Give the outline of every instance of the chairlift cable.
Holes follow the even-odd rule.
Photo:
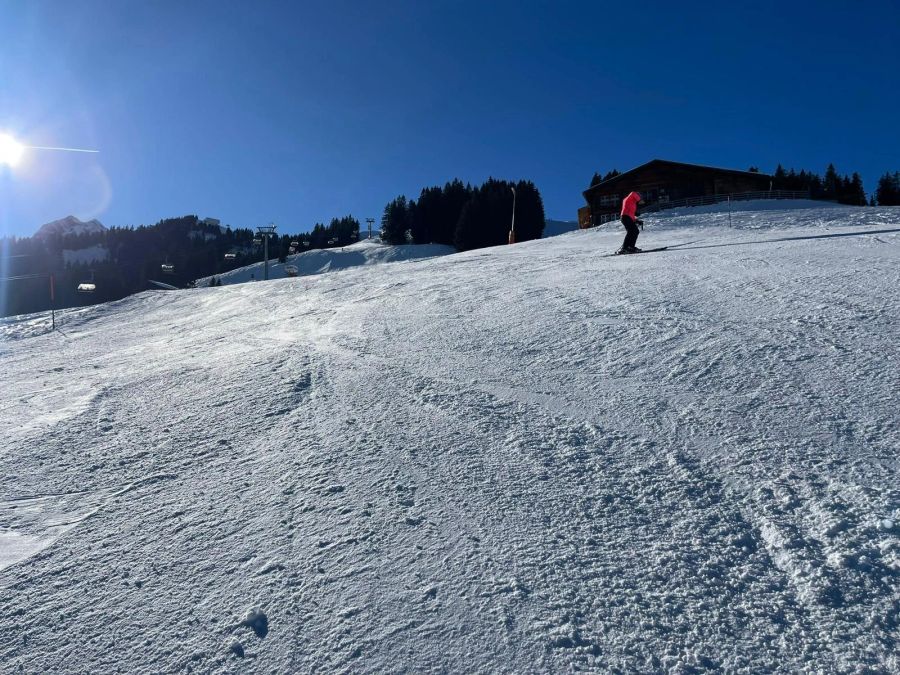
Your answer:
[[[20,280],[38,278],[45,278],[49,276],[48,274],[44,273],[36,273],[34,274],[30,274],[13,276],[9,277],[0,278],[0,280],[5,281]]]

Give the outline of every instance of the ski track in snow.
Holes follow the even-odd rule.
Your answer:
[[[50,333],[45,318],[19,317],[0,326],[0,431],[0,670],[7,672],[302,672],[445,671],[461,672],[652,671],[900,671],[900,491],[898,464],[900,209],[821,209],[757,212],[723,213],[655,218],[641,242],[673,245],[657,255],[601,258],[622,240],[619,230],[579,231],[546,240],[396,265],[373,266],[308,277],[175,293],[149,293],[58,315],[59,331]]]

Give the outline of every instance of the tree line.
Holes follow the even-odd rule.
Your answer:
[[[802,170],[798,173],[792,168],[786,171],[779,162],[773,175],[773,190],[808,191],[811,198],[837,202],[843,204],[864,206],[868,203],[862,180],[859,174],[855,171],[851,176],[838,174],[833,163],[829,164],[823,177],[811,171]]]
[[[886,173],[879,179],[878,187],[868,200],[862,179],[857,171],[847,176],[839,174],[833,163],[829,164],[823,175],[802,169],[799,172],[792,168],[787,171],[779,162],[773,174],[773,189],[780,190],[809,192],[810,198],[837,202],[843,204],[863,206],[867,204],[873,206],[878,205],[883,206],[900,205],[900,172]],[[594,172],[590,185],[593,186],[621,174],[618,170],[614,169],[604,174]],[[759,173],[758,167],[751,166],[749,172]]]
[[[442,244],[452,246],[461,251],[484,247],[506,244],[513,221],[513,211],[515,206],[515,240],[519,242],[540,238],[543,233],[545,219],[543,203],[539,192],[531,181],[512,182],[490,178],[477,188],[456,179],[443,185],[423,188],[417,200],[411,200],[401,194],[386,205],[381,219],[382,239],[389,244]]]
[[[597,184],[604,181],[608,180],[611,178],[618,176],[621,172],[615,169],[614,169],[602,175],[599,173],[595,172],[591,180],[590,186],[592,187]]]
[[[878,205],[883,206],[895,206],[900,205],[900,171],[896,171],[892,173],[886,172],[880,179],[874,197]]]
[[[254,231],[248,228],[225,228],[203,222],[195,214],[181,217],[165,219],[151,226],[115,227],[99,232],[68,235],[60,233],[39,237],[0,239],[0,255],[4,261],[0,317],[50,309],[50,276],[53,276],[54,304],[56,309],[116,300],[147,289],[149,280],[156,280],[177,286],[191,286],[195,279],[215,275],[263,260],[264,252]],[[292,247],[297,251],[348,245],[358,239],[360,226],[353,216],[332,219],[328,226],[318,223],[307,233],[281,234],[269,240],[269,259],[285,260]],[[103,255],[94,261],[74,262],[75,255],[65,253],[94,248]],[[93,283],[96,289],[89,294],[78,292],[77,287],[83,283]]]

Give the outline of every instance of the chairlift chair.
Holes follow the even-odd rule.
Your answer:
[[[232,260],[236,259],[236,253],[232,252],[225,253],[225,256],[224,256],[226,260]]]
[[[303,240],[305,241],[303,243],[304,247],[308,247],[310,246],[310,242],[307,240]]]
[[[299,272],[297,266],[293,265],[286,265],[284,268],[285,272],[288,277],[297,277]]]
[[[295,248],[299,246],[299,242],[297,241],[291,241],[290,246],[293,248]]]
[[[92,270],[90,280],[86,280],[79,283],[76,290],[80,293],[94,293],[96,289],[96,285],[94,281],[94,274]]]
[[[165,274],[169,274],[171,275],[175,274],[175,265],[167,263],[163,263],[161,266],[161,272]]]

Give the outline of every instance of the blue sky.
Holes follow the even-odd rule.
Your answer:
[[[593,171],[625,170],[656,157],[742,169],[755,165],[770,173],[778,162],[821,172],[833,161],[841,174],[859,170],[870,193],[882,172],[900,170],[898,2],[709,3],[444,2],[178,2],[0,1],[0,129],[30,144],[99,149],[99,155],[31,151],[16,168],[0,167],[0,234],[30,235],[44,222],[72,214],[114,226],[151,224],[163,218],[193,213],[245,228],[274,221],[285,232],[302,232],[335,216],[380,217],[385,204],[400,193],[415,198],[421,188],[456,178],[476,184],[489,177],[533,180],[542,193],[548,218],[574,220]]]

